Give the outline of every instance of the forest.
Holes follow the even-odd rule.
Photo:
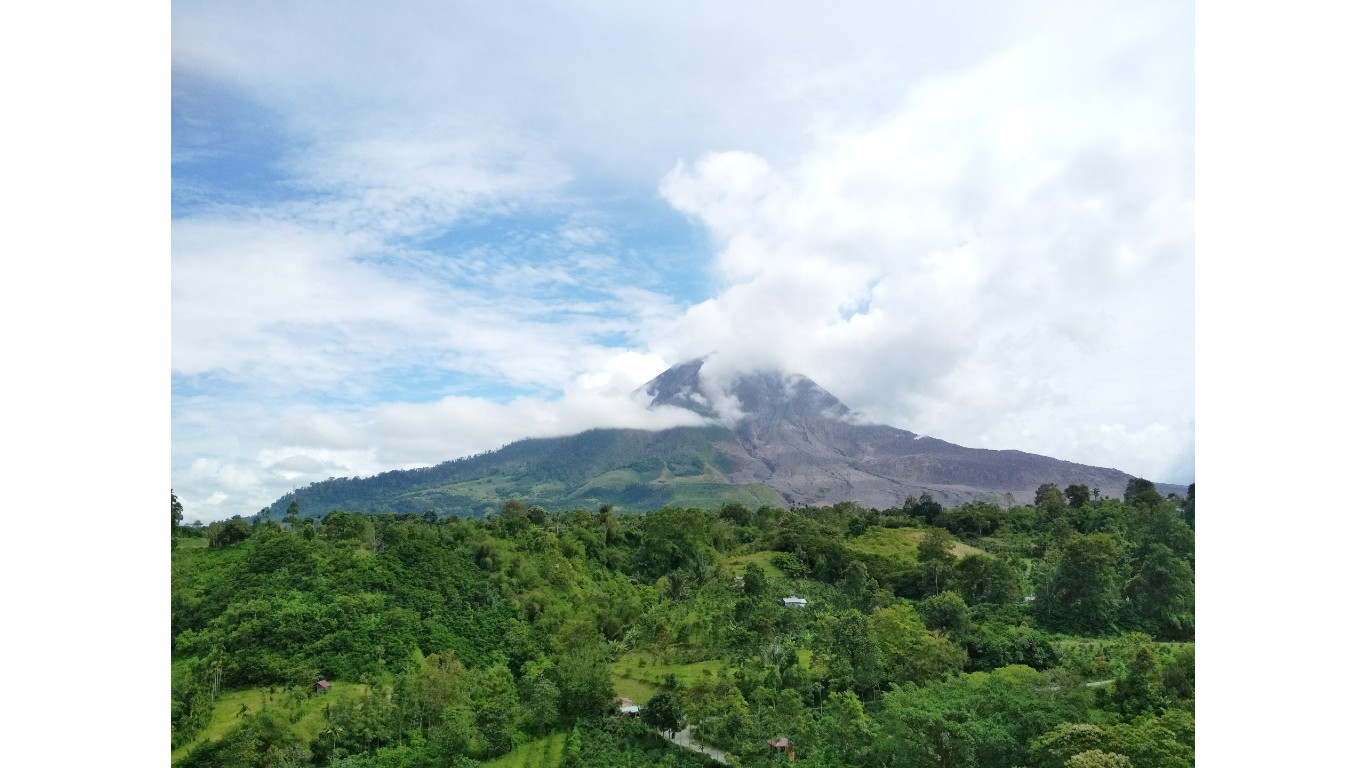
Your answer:
[[[473,766],[653,766],[766,765],[1027,768],[1162,768],[1194,765],[1194,489],[1163,498],[1147,480],[1135,479],[1118,500],[1081,486],[1040,485],[1031,504],[973,503],[947,509],[926,494],[881,511],[848,502],[822,507],[665,507],[639,515],[611,508],[552,511],[511,498],[482,519],[412,513],[362,514],[338,509],[316,520],[297,511],[188,526],[172,492],[171,747],[175,766],[337,766],[373,768]]]

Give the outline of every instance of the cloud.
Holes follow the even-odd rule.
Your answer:
[[[305,481],[434,463],[520,439],[602,426],[663,426],[692,415],[644,411],[629,392],[672,363],[709,353],[712,371],[765,366],[806,373],[867,417],[970,445],[1021,448],[1178,480],[1191,445],[1190,28],[1186,3],[931,4],[707,3],[685,6],[411,3],[400,13],[368,3],[180,3],[173,10],[173,476],[189,516],[249,513]]]
[[[593,428],[629,428],[657,430],[704,423],[696,413],[674,408],[648,409],[648,400],[635,395],[638,388],[668,365],[661,359],[629,350],[598,360],[595,370],[578,376],[556,400],[521,396],[503,404],[485,398],[449,396],[432,403],[386,403],[370,407],[338,409],[296,404],[274,423],[257,417],[246,420],[261,431],[242,435],[247,443],[265,446],[254,455],[216,459],[199,458],[177,479],[181,486],[194,489],[185,505],[188,520],[209,520],[244,511],[223,504],[229,500],[255,499],[262,506],[304,484],[333,477],[367,476],[388,470],[427,466],[499,447],[523,438],[569,435]]]
[[[795,161],[780,166],[749,152],[716,152],[672,169],[659,191],[677,209],[704,224],[720,244],[715,269],[726,285],[716,297],[689,308],[665,345],[679,359],[710,353],[709,366],[732,368],[758,364],[807,373],[867,416],[963,444],[1029,450],[1090,463],[1107,460],[1128,471],[1181,480],[1193,470],[1170,459],[1193,440],[1193,258],[1189,75],[1178,66],[1134,68],[1130,57],[1169,30],[1149,25],[1136,32],[1113,24],[1099,29],[1093,43],[1060,50],[1046,39],[1015,47],[961,73],[935,78],[911,88],[893,111],[864,130],[833,133]]]

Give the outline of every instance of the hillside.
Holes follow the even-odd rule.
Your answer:
[[[241,520],[236,538],[174,525],[170,581],[172,764],[184,768],[309,765],[343,768],[392,768],[557,765],[573,768],[705,764],[659,736],[688,727],[693,742],[724,751],[730,765],[764,765],[776,758],[766,741],[786,738],[803,764],[860,768],[886,765],[1057,768],[1090,764],[1169,768],[1194,764],[1194,536],[1187,506],[1149,495],[1137,503],[1089,500],[1005,509],[985,504],[919,513],[858,507],[662,508],[640,516],[578,510],[534,518],[515,507],[481,519],[335,513],[318,523]],[[1067,761],[1093,749],[1113,754],[1105,763]],[[920,745],[916,762],[896,762],[908,744]],[[638,717],[622,716],[620,696],[641,707]]]
[[[819,505],[850,501],[876,508],[900,507],[907,498],[927,493],[945,505],[981,501],[1029,503],[1042,483],[1087,485],[1107,497],[1119,497],[1132,476],[1118,470],[1088,466],[1018,451],[969,448],[888,426],[857,423],[846,405],[805,376],[768,372],[752,373],[720,384],[706,380],[702,359],[669,368],[642,388],[654,408],[685,408],[715,421],[712,425],[659,431],[597,429],[566,437],[521,440],[496,451],[420,469],[391,471],[369,478],[339,478],[315,483],[280,498],[270,508],[277,518],[296,500],[302,516],[319,516],[338,508],[362,512],[406,512],[482,516],[512,497],[550,509],[595,508],[605,503],[634,512],[669,505],[714,507],[731,501],[747,505]],[[1184,494],[1185,487],[1157,484],[1159,492]],[[739,413],[721,414],[726,403],[739,405]]]

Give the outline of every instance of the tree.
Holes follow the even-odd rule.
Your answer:
[[[1109,767],[1130,765],[1134,768],[1177,768],[1194,764],[1194,724],[1190,714],[1174,708],[1160,716],[1144,716],[1130,724],[1123,723],[1107,726],[1070,722],[1061,724],[1032,740],[1029,745],[1031,764],[1043,768]],[[1102,759],[1097,755],[1088,753],[1107,753],[1127,758],[1127,763],[1116,762],[1112,756],[1109,762],[1088,762]],[[1087,754],[1086,760],[1070,761]]]
[[[566,741],[563,760],[562,764],[563,768],[579,768],[582,764],[582,738],[578,724],[576,723],[570,733]]]
[[[869,579],[866,565],[860,561],[854,560],[849,563],[844,572],[841,586],[845,594],[849,596],[855,605],[863,605],[869,586]]]
[[[512,748],[518,711],[518,702],[515,685],[511,673],[504,664],[481,669],[471,670],[464,676],[470,688],[470,701],[475,723],[482,745],[482,758],[494,757],[504,754]]]
[[[880,730],[877,753],[898,756],[895,765],[919,768],[947,768],[951,766],[1009,767],[1030,764],[1025,746],[1060,723],[1086,716],[1084,699],[1078,701],[1065,690],[1058,690],[1045,675],[1024,667],[1008,667],[994,672],[959,676],[918,686],[894,687],[882,697],[882,706],[874,717]]]
[[[685,722],[682,703],[679,698],[674,692],[666,690],[654,695],[646,704],[641,713],[642,720],[656,729],[668,731],[671,739],[675,731],[681,730]]]
[[[978,536],[985,536],[996,532],[1008,517],[1007,513],[996,504],[985,502],[971,502],[950,510],[939,517],[939,526],[961,534],[974,534]],[[1009,515],[1017,520],[1022,519],[1021,514]]]
[[[558,719],[559,713],[560,691],[548,674],[537,674],[523,679],[519,685],[520,697],[522,704],[522,714],[523,728],[529,733],[538,735],[549,731]]]
[[[1193,701],[1195,697],[1195,655],[1193,646],[1186,646],[1176,651],[1174,657],[1167,663],[1163,665],[1162,674],[1164,695],[1174,699],[1183,699]]]
[[[619,520],[616,515],[612,504],[602,504],[599,509],[596,516],[596,521],[604,536],[604,543],[608,546],[622,542],[622,528]]]
[[[173,536],[177,533],[183,517],[183,507],[172,489],[171,496],[172,528],[171,530]]]
[[[1194,633],[1194,532],[1180,519],[1171,502],[1163,502],[1157,505],[1135,509],[1130,522],[1130,549],[1129,566],[1132,576],[1124,586],[1125,609],[1124,616],[1125,625],[1162,639],[1191,639]]]
[[[916,501],[912,502],[911,498],[908,496],[903,505],[903,511],[907,516],[924,518],[927,523],[933,525],[938,517],[943,511],[943,506],[934,500],[930,493],[922,493]]]
[[[862,703],[852,692],[842,691],[831,695],[822,708],[822,715],[818,721],[818,727],[823,736],[821,754],[825,758],[823,764],[849,766],[865,765],[871,752],[875,734],[874,722],[865,714]]]
[[[718,514],[721,519],[726,520],[737,526],[751,526],[755,525],[757,519],[755,513],[751,511],[743,505],[736,502],[729,502],[719,507]]]
[[[466,669],[454,652],[439,653],[426,656],[419,668],[404,679],[402,686],[405,702],[419,729],[425,733],[441,720],[442,712],[453,703],[468,698],[467,687],[460,683]]]
[[[1077,754],[1067,760],[1064,764],[1064,768],[1132,768],[1133,764],[1127,756],[1111,752],[1103,752],[1099,750],[1090,750]]]
[[[956,639],[962,639],[970,629],[971,623],[968,606],[958,592],[950,590],[929,597],[918,604],[918,612],[923,619],[925,627],[931,630],[939,630]]]
[[[724,746],[736,746],[754,727],[748,704],[739,689],[725,676],[718,678],[705,676],[688,688],[684,705],[685,716],[688,722],[693,725],[702,740]]]
[[[866,620],[867,633],[875,650],[880,677],[889,682],[923,684],[962,669],[968,657],[963,648],[937,632],[931,632],[910,607],[903,603],[874,611]]]
[[[597,717],[608,711],[613,695],[613,683],[608,663],[610,652],[602,636],[592,623],[584,619],[576,619],[568,625],[562,635],[556,662],[556,672],[562,699],[562,711],[569,717]]]
[[[245,540],[251,537],[252,533],[251,525],[239,515],[235,515],[222,525],[216,524],[217,528],[210,526],[210,548],[224,548]]]
[[[820,642],[814,649],[816,657],[828,671],[831,689],[851,689],[861,696],[869,696],[877,688],[879,677],[879,662],[877,649],[870,635],[870,618],[856,611],[849,611],[838,615],[824,618],[819,625]],[[909,613],[909,607],[900,606]],[[912,620],[917,621],[911,613]]]
[[[1111,701],[1121,714],[1132,717],[1161,708],[1162,684],[1161,676],[1151,646],[1143,641],[1135,650],[1133,660],[1129,665],[1127,672],[1116,682]]]
[[[1069,484],[1063,493],[1067,500],[1069,506],[1076,509],[1083,507],[1087,502],[1091,500],[1091,489],[1087,486],[1083,484]]]
[[[344,540],[369,541],[374,534],[374,526],[368,515],[356,514],[340,510],[334,510],[326,515],[322,520],[321,536],[325,539],[338,541]]]
[[[1061,768],[1073,756],[1089,750],[1099,749],[1106,744],[1105,729],[1090,723],[1063,723],[1030,742],[1029,753],[1031,763],[1041,768]]]
[[[639,568],[652,580],[675,571],[682,573],[703,571],[715,559],[716,553],[711,544],[712,519],[710,515],[694,508],[685,509],[666,507],[645,516],[641,522],[641,543],[637,558]],[[604,525],[619,527],[619,523],[608,507],[599,516]]]
[[[953,564],[950,585],[968,604],[995,604],[1006,605],[1019,603],[1023,598],[1023,575],[1013,563],[1005,559],[986,554],[969,553]]]
[[[1135,768],[1166,768],[1178,766],[1189,766],[1194,764],[1194,725],[1192,715],[1179,709],[1171,709],[1159,716],[1141,717],[1132,724],[1119,723],[1106,729],[1107,742],[1101,749],[1128,756]]]
[[[747,565],[743,574],[743,592],[746,596],[757,599],[761,599],[767,594],[769,587],[767,577],[762,567],[752,562]]]
[[[515,498],[504,502],[501,508],[498,523],[505,530],[512,533],[518,532],[529,526],[531,522],[529,512],[525,503]]]
[[[1126,485],[1123,498],[1125,504],[1137,506],[1153,506],[1162,502],[1163,498],[1151,481],[1140,478],[1131,478]]]
[[[1089,751],[1097,751],[1108,742],[1104,729],[1097,725],[1085,723],[1063,723],[1034,739],[1029,745],[1029,754],[1033,763],[1041,768],[1063,768],[1071,757]]]
[[[1096,634],[1110,631],[1117,621],[1121,604],[1121,589],[1125,579],[1126,564],[1118,540],[1110,534],[1096,533],[1069,537],[1062,546],[1054,567],[1044,574],[1037,597],[1037,609],[1050,626],[1065,631]]]
[[[1195,523],[1195,484],[1191,483],[1188,487],[1186,500],[1184,505],[1184,515],[1187,523],[1193,530]]]
[[[1163,639],[1191,639],[1194,634],[1194,572],[1190,563],[1160,543],[1146,542],[1136,548],[1133,566],[1133,576],[1124,586],[1126,625]]]
[[[326,717],[330,734],[325,741],[315,742],[315,752],[321,747],[324,762],[351,754],[372,753],[378,749],[396,743],[399,733],[396,702],[383,695],[373,692],[356,698],[340,699],[329,703]]]
[[[1054,517],[1063,513],[1068,506],[1062,494],[1055,483],[1044,483],[1036,491],[1034,506],[1044,513],[1047,517]]]
[[[952,535],[948,531],[941,528],[931,528],[918,545],[917,556],[917,565],[915,573],[919,595],[931,595],[940,592],[947,586],[951,570],[955,559],[952,550],[954,542]]]

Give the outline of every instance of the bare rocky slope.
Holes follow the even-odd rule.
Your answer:
[[[928,492],[938,500],[949,505],[974,500],[1007,501],[1006,494],[1020,503],[1030,503],[1039,485],[1051,482],[1062,488],[1075,482],[1099,489],[1104,496],[1120,497],[1132,476],[1119,470],[1088,466],[1019,451],[968,448],[888,426],[852,423],[848,407],[803,375],[766,372],[737,377],[723,392],[737,400],[745,416],[732,427],[733,439],[715,446],[730,459],[729,479],[736,483],[764,483],[790,503],[817,505],[852,500],[877,509],[901,505],[906,498]],[[716,418],[719,409],[705,392],[701,379],[702,359],[672,367],[644,387],[654,406],[676,406]],[[1184,494],[1185,487],[1158,483],[1160,492]]]

